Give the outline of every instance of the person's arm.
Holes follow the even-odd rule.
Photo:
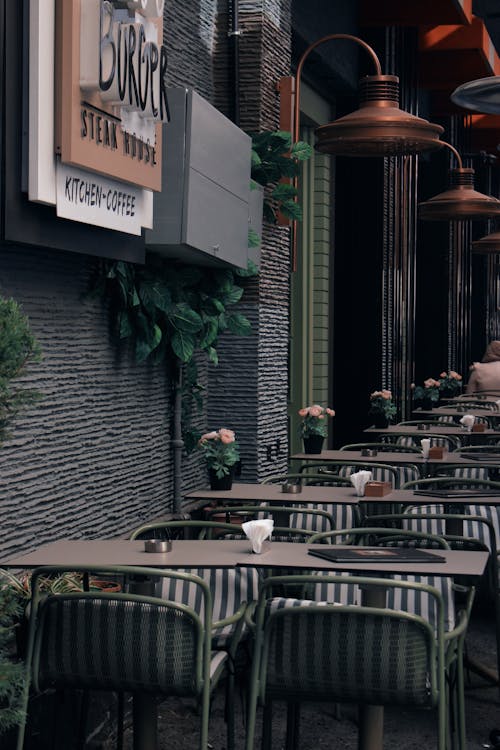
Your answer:
[[[479,388],[478,378],[476,369],[473,366],[466,388],[466,393],[469,394],[475,393]]]

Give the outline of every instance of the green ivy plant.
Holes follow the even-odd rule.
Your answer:
[[[269,196],[264,201],[264,219],[271,223],[276,223],[278,212],[292,220],[302,220],[302,210],[300,205],[297,201],[298,192],[296,186],[289,181],[282,178],[289,178],[293,181],[299,176],[302,162],[310,158],[312,149],[310,145],[302,141],[292,143],[291,133],[287,131],[266,131],[259,133],[252,134],[252,157],[251,174],[252,180],[265,187],[270,186]]]
[[[27,364],[40,359],[40,348],[30,330],[28,319],[14,300],[0,297],[0,447],[8,436],[7,428],[19,412],[39,399],[41,395],[37,390],[28,388],[17,380],[24,374]],[[20,706],[24,680],[24,668],[13,656],[13,637],[15,624],[21,614],[18,598],[12,588],[0,586],[0,735],[20,722],[23,716]]]
[[[183,439],[188,453],[195,448],[201,433],[191,429],[193,408],[201,409],[203,401],[203,386],[199,384],[195,353],[202,352],[214,365],[218,364],[217,344],[220,334],[227,331],[240,336],[248,336],[252,327],[246,317],[234,309],[243,295],[245,279],[259,273],[252,261],[247,269],[203,268],[165,260],[151,253],[144,267],[120,261],[103,260],[99,262],[94,289],[109,301],[114,328],[119,338],[130,342],[137,362],[149,361],[166,363],[176,384],[182,388],[182,417]],[[300,169],[299,163],[311,155],[309,144],[301,142],[292,145],[291,134],[283,131],[257,133],[252,136],[252,183],[270,187],[264,202],[264,219],[275,223],[278,210],[291,219],[300,219],[302,214],[297,199],[296,187],[279,180],[298,176]],[[261,243],[255,232],[249,231],[249,247]],[[177,377],[179,368],[183,378]]]
[[[243,286],[238,282],[257,273],[256,267],[251,263],[248,269],[236,269],[202,268],[166,261],[152,253],[144,266],[118,261],[103,260],[99,262],[97,288],[110,302],[110,309],[115,329],[120,339],[130,341],[137,362],[149,361],[183,367],[183,436],[188,452],[195,446],[199,433],[191,433],[191,416],[193,405],[202,406],[203,388],[198,382],[198,374],[194,356],[196,352],[203,352],[212,364],[218,364],[217,344],[220,334],[227,331],[240,336],[248,336],[252,327],[246,317],[233,309],[243,295]]]
[[[28,320],[17,303],[12,299],[0,298],[0,445],[8,436],[7,427],[20,411],[39,400],[40,394],[36,389],[28,388],[19,382],[18,378],[23,375],[29,363],[40,360],[40,348],[31,332]]]

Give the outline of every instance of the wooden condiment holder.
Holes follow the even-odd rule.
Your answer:
[[[365,497],[382,497],[392,492],[392,485],[390,482],[378,481],[371,481],[366,483],[365,487],[364,492]]]
[[[476,423],[472,425],[472,432],[478,433],[483,432],[485,431],[486,427],[487,426],[483,423]]]
[[[428,458],[431,459],[443,459],[445,451],[444,447],[440,446],[433,446],[429,448]]]

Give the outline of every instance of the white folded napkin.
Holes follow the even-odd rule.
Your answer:
[[[426,459],[428,458],[431,441],[430,438],[423,438],[425,439],[421,439],[420,443],[422,448],[423,458]]]
[[[365,470],[363,470],[358,472],[352,473],[349,478],[354,487],[356,491],[356,495],[360,497],[364,496],[365,486],[367,482],[372,480],[372,472]]]
[[[470,414],[466,414],[459,420],[466,430],[471,431],[473,424],[474,426],[475,420],[475,416]]]
[[[271,536],[274,524],[274,519],[261,519],[246,522],[242,524],[242,529],[251,542],[253,552],[259,554],[262,550],[262,544],[265,539]]]
[[[495,403],[497,407],[497,409],[500,409],[500,399],[498,400],[496,400]]]

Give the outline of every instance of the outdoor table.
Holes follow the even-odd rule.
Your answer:
[[[306,571],[323,570],[335,573],[343,571],[368,576],[384,577],[384,575],[407,573],[413,575],[434,576],[438,575],[447,576],[463,575],[475,578],[483,574],[489,556],[487,552],[476,552],[449,550],[438,550],[439,556],[445,557],[445,562],[427,563],[404,563],[395,555],[393,561],[384,563],[368,562],[344,563],[327,561],[308,554],[308,548],[315,545],[301,544],[277,543],[271,544],[267,552],[259,556],[252,555],[260,558],[257,564],[260,568],[295,568]],[[384,707],[364,704],[359,706],[359,735],[358,746],[359,750],[383,750],[383,727]],[[385,592],[383,588],[362,586],[362,605],[380,608],[385,607]],[[251,552],[239,558],[238,565],[255,565]],[[335,549],[342,549],[342,545],[335,545]],[[332,546],[320,545],[326,549]]]
[[[350,460],[367,464],[374,463],[382,463],[392,465],[412,464],[421,467],[423,476],[430,470],[444,463],[451,464],[458,466],[470,463],[470,459],[465,458],[458,454],[445,451],[442,459],[432,458],[424,459],[421,453],[404,452],[379,450],[374,456],[362,455],[361,450],[340,450],[325,450],[318,454],[297,453],[290,456],[290,460],[296,461],[324,463],[340,461],[348,465]],[[424,431],[421,437],[425,437]]]
[[[309,545],[283,542],[271,543],[263,554],[258,555],[251,552],[249,540],[175,540],[171,551],[166,553],[147,553],[143,551],[144,541],[111,540],[63,540],[49,543],[27,554],[14,557],[2,563],[5,567],[30,568],[46,565],[84,566],[89,564],[116,565],[144,565],[150,567],[215,567],[254,566],[260,568],[294,568],[304,570],[347,571],[380,577],[391,574],[408,572],[410,566],[395,555],[391,562],[363,562],[349,563],[328,561],[308,554]],[[439,555],[445,557],[445,562],[427,563],[411,563],[411,575],[432,575],[481,577],[488,561],[488,552],[478,551],[439,550]],[[382,750],[383,730],[383,706],[362,706],[360,713],[359,750]],[[143,697],[134,713],[139,725],[135,728],[134,743],[135,750],[150,750],[155,747],[156,727],[156,705],[147,696]],[[377,590],[369,587],[363,588],[363,604],[370,606],[384,606],[384,602]]]
[[[424,415],[428,417],[433,417],[437,418],[441,416],[450,416],[454,418],[457,423],[464,414],[469,414],[478,417],[484,417],[496,423],[500,418],[500,410],[481,409],[473,408],[469,409],[465,406],[459,407],[458,404],[455,406],[445,406],[427,410],[420,408],[414,410],[413,413],[417,419],[420,415]]]
[[[364,433],[378,435],[382,437],[386,435],[396,437],[400,437],[409,436],[420,439],[426,437],[427,433],[434,435],[458,437],[463,443],[468,444],[481,443],[484,438],[494,437],[500,441],[500,432],[487,426],[483,431],[479,432],[468,431],[464,429],[454,421],[453,423],[443,423],[440,425],[430,425],[428,429],[418,429],[418,425],[391,425],[385,428],[370,427],[363,430]],[[422,424],[426,424],[423,420]]]

